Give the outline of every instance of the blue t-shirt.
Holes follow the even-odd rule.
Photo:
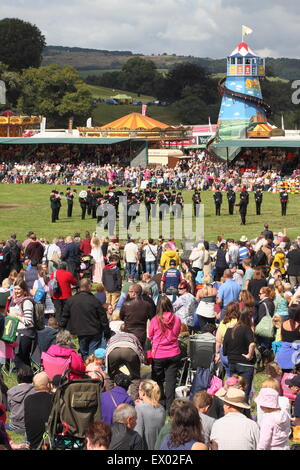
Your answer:
[[[236,282],[230,279],[223,284],[221,286],[216,297],[222,300],[222,302],[221,321],[224,317],[226,307],[230,302],[234,301],[238,301],[241,288]]]

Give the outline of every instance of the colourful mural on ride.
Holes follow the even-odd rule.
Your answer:
[[[265,61],[252,51],[246,43],[242,41],[227,59],[227,77],[219,81],[219,91],[222,97],[222,101],[217,126],[216,142],[232,139],[247,138],[247,132],[257,125],[257,123],[267,122],[267,118],[270,113],[270,107],[263,101],[261,91],[259,78],[265,76]]]

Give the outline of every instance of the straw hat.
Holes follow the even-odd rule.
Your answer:
[[[240,238],[240,242],[247,242],[248,240],[249,239],[245,236],[243,236]]]
[[[246,397],[244,392],[240,389],[234,388],[235,387],[230,387],[227,392],[225,396],[219,396],[219,398],[227,404],[233,405],[235,407],[246,409],[251,409],[250,405],[246,402]]]

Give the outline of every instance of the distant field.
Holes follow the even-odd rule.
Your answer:
[[[106,100],[118,94],[125,94],[139,101],[146,102],[153,101],[156,99],[152,96],[142,95],[138,96],[138,94],[127,91],[110,88],[97,86],[89,85],[88,86],[94,98],[101,98]]]
[[[74,214],[71,220],[67,218],[67,210],[66,203],[63,199],[60,220],[56,223],[52,224],[49,198],[52,187],[45,185],[14,185],[0,184],[1,209],[0,214],[0,239],[7,239],[10,233],[16,232],[19,240],[26,239],[26,233],[30,230],[35,231],[39,237],[44,237],[50,240],[55,236],[60,235],[65,236],[79,231],[82,235],[87,230],[93,232],[96,228],[96,221],[87,216],[86,220],[82,221],[80,217],[80,207],[77,199],[74,204]],[[251,193],[246,226],[240,226],[240,218],[236,207],[234,216],[229,216],[227,202],[222,204],[221,217],[216,217],[213,200],[213,192],[202,192],[202,201],[204,205],[205,217],[204,224],[206,240],[216,240],[216,236],[239,238],[243,235],[247,235],[249,239],[254,237],[263,230],[264,223],[268,223],[272,231],[282,231],[286,228],[288,236],[294,238],[300,234],[299,211],[300,195],[291,195],[286,217],[281,218],[279,194],[263,193],[262,216],[255,216],[255,206],[253,194]],[[184,190],[183,195],[185,203],[191,203],[192,192]],[[67,186],[60,186],[55,189],[65,192]],[[77,193],[83,188],[78,186]],[[223,199],[227,196],[223,192]]]
[[[94,109],[92,114],[93,120],[93,125],[101,125],[106,124],[130,113],[135,112],[142,112],[141,106],[125,105],[111,105],[104,103],[99,103]],[[147,116],[167,124],[174,125],[181,124],[177,118],[173,107],[169,106],[165,107],[151,105],[153,106],[148,106],[147,112]]]
[[[121,69],[122,68],[118,68],[114,69],[100,69],[82,70],[78,70],[79,73],[82,78],[85,79],[88,75],[100,76],[107,72],[111,72],[120,71]],[[164,75],[168,72],[169,69],[165,68],[159,68],[158,71]]]

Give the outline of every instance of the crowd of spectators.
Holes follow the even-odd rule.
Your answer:
[[[68,379],[74,381],[87,377],[102,382],[101,406],[102,420],[90,424],[85,431],[85,445],[88,450],[155,450],[288,450],[290,438],[296,440],[300,422],[300,237],[292,241],[286,233],[275,233],[266,225],[252,241],[243,235],[238,240],[218,238],[214,241],[199,240],[189,247],[172,239],[142,240],[95,239],[96,235],[58,237],[49,242],[31,232],[23,242],[15,234],[0,242],[0,309],[1,412],[0,445],[10,449],[28,448],[37,449],[41,447],[47,422],[64,373],[68,369]],[[190,368],[182,383],[185,367],[196,359],[192,343],[196,340],[214,346],[212,362],[215,366],[215,374],[206,385],[194,389],[200,376]],[[93,264],[91,271],[86,271],[81,257],[91,255],[95,246],[101,251],[102,269]],[[6,314],[19,320],[15,341],[8,342],[4,334]],[[18,383],[8,390],[5,381],[6,374],[15,374]],[[266,374],[266,379],[258,388],[254,387],[255,375],[262,371]],[[36,305],[43,309],[44,326],[38,327]],[[22,444],[15,444],[10,436],[12,432],[25,436]],[[39,372],[33,375],[33,367],[38,367]]]

